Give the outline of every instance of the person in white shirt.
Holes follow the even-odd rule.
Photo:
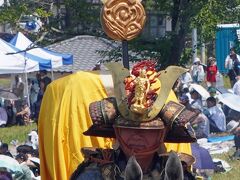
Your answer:
[[[7,113],[5,109],[6,108],[1,107],[1,104],[0,106],[0,127],[4,127],[7,123],[8,119]]]
[[[228,71],[228,75],[231,83],[232,88],[233,86],[236,81],[235,82],[236,73],[234,71],[234,62],[237,58],[240,62],[240,56],[237,54],[236,54],[234,49],[232,47],[230,50],[229,56],[228,54],[225,60],[225,67]]]
[[[186,88],[184,87],[189,87],[189,86],[192,82],[193,81],[191,75],[189,71],[186,72],[180,76],[179,80],[180,80],[181,85],[180,86],[182,91],[183,87]]]
[[[239,74],[236,78],[237,82],[234,84],[233,89],[233,93],[240,96],[240,76]]]
[[[196,58],[194,61],[190,71],[192,76],[193,82],[193,83],[197,83],[197,84],[201,83],[204,79],[204,75],[205,76],[203,67],[200,62],[201,62],[199,58]]]
[[[225,115],[223,111],[220,107],[218,107],[216,103],[216,99],[214,97],[210,97],[205,101],[207,101],[208,113],[206,114],[209,120],[210,126],[210,132],[222,132],[226,131],[226,119]]]
[[[201,96],[196,90],[193,90],[190,92],[192,101],[191,103],[191,107],[194,109],[199,109],[201,112],[203,110],[203,106]]]

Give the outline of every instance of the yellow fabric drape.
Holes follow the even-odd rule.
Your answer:
[[[111,146],[111,141],[108,139],[85,136],[81,134],[91,126],[92,122],[89,115],[89,103],[100,100],[106,97],[106,91],[102,83],[98,72],[79,72],[74,74],[73,74],[57,80],[51,83],[48,87],[44,95],[40,111],[38,128],[39,132],[39,146],[41,173],[41,178],[44,180],[68,180],[72,173],[83,160],[83,157],[80,150],[83,147],[100,147],[105,148]],[[168,150],[170,149],[191,154],[190,144],[167,144]],[[173,92],[171,92],[168,100],[177,100]]]

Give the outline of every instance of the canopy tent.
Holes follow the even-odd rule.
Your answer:
[[[39,69],[39,63],[35,61],[30,60],[26,60],[26,61],[17,54],[11,55],[6,55],[5,52],[4,54],[0,48],[0,74],[5,74],[20,73],[31,72],[38,71]]]
[[[40,57],[41,57],[52,60],[51,61],[54,66],[54,69],[56,64],[60,65],[57,67],[64,65],[69,65],[73,64],[73,56],[69,54],[64,54],[51,51],[45,48],[36,47],[35,49],[36,44],[35,44],[31,41],[23,34],[20,32],[16,33],[18,34],[9,42],[17,48],[21,50],[25,50],[29,49],[28,52],[30,54]],[[33,47],[35,48],[32,48]]]
[[[9,56],[13,54],[10,53],[17,53],[15,54],[19,59],[23,59],[29,61],[29,60],[37,62],[39,65],[39,69],[37,70],[52,69],[52,65],[51,61],[47,59],[41,58],[37,56],[32,55],[26,52],[19,52],[22,51],[18,49],[11,44],[1,39],[0,40],[0,50],[3,54],[4,53]]]

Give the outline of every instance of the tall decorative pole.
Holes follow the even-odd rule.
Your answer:
[[[131,40],[137,36],[142,30],[144,26],[146,19],[146,14],[144,8],[141,3],[141,0],[101,0],[104,4],[101,14],[101,21],[104,32],[111,38],[115,40],[122,41],[122,51],[123,63],[124,67],[129,69],[128,43],[129,40]]]

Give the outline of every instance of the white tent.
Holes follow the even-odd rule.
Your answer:
[[[35,61],[27,60],[26,60],[18,55],[6,55],[0,48],[0,74],[5,74],[22,73],[38,71],[39,69],[39,63]]]
[[[39,63],[39,69],[42,70],[48,69],[52,69],[52,67],[51,60],[47,59],[41,58],[37,56],[32,55],[27,52],[20,52],[22,51],[16,48],[16,47],[9,43],[1,39],[0,40],[0,50],[1,52],[5,52],[7,54],[11,54],[15,53],[19,58],[23,59],[35,61]]]
[[[45,48],[36,47],[36,44],[35,44],[31,41],[23,34],[21,32],[17,32],[19,33],[12,39],[10,43],[20,50],[27,50],[28,53],[42,58],[49,59],[52,61],[52,65],[54,69],[63,65],[69,65],[73,64],[73,56],[69,54],[63,54],[51,51]]]

